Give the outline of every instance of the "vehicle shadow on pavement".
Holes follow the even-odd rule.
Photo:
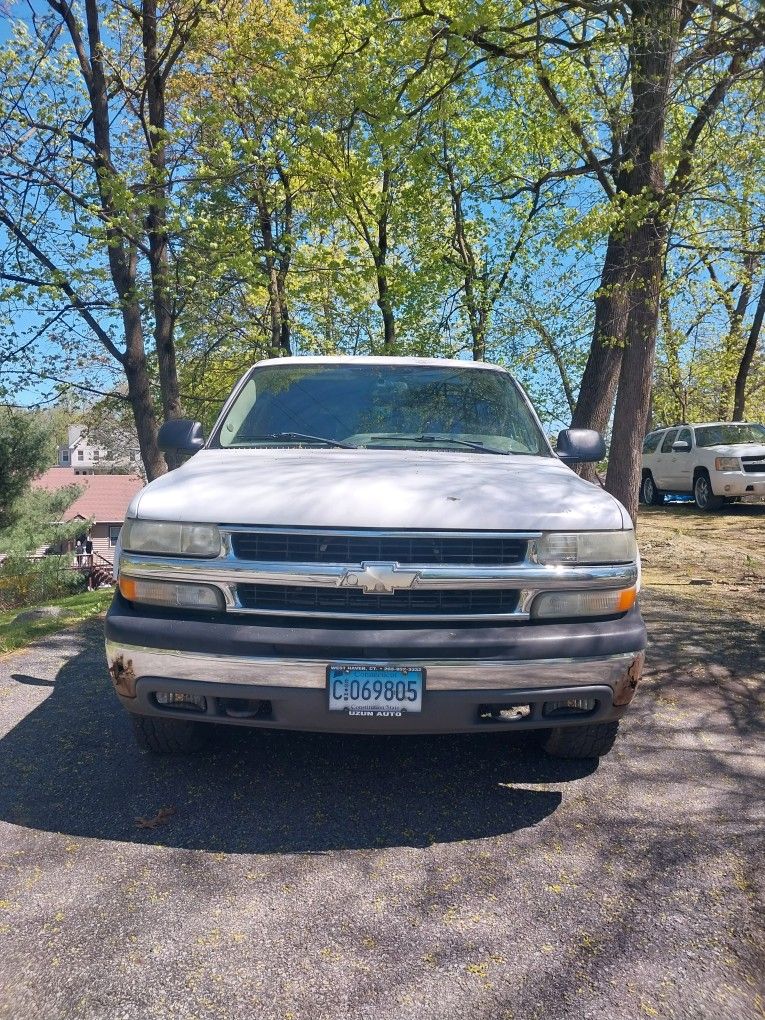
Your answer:
[[[541,755],[530,739],[500,735],[367,738],[218,727],[213,749],[204,755],[173,758],[140,753],[134,744],[129,720],[112,693],[103,654],[98,620],[84,627],[84,649],[61,667],[48,696],[0,741],[0,818],[13,824],[70,835],[229,853],[314,852],[349,849],[426,845],[490,837],[535,825],[558,808],[562,793],[545,789],[546,784],[576,780],[594,771],[595,762],[561,762]],[[11,677],[22,684],[45,686],[47,680],[18,673]]]

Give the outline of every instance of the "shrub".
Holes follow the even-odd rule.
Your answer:
[[[87,583],[83,574],[71,568],[71,556],[58,556],[52,555],[36,558],[29,558],[18,556],[9,557],[0,566],[0,611],[28,607],[84,591]]]

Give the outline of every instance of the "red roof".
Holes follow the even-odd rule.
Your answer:
[[[76,485],[82,488],[81,494],[64,514],[64,521],[71,521],[78,517],[85,519],[93,518],[96,523],[120,523],[124,520],[128,505],[135,494],[147,483],[138,475],[104,474],[76,474],[72,468],[53,467],[32,482],[32,488],[54,491],[70,485]]]

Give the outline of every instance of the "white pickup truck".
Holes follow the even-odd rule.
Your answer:
[[[636,602],[641,571],[631,519],[618,501],[571,471],[567,463],[599,459],[604,453],[602,437],[586,430],[564,430],[554,453],[525,394],[505,369],[471,362],[405,358],[300,357],[260,362],[245,374],[229,398],[206,442],[198,423],[173,419],[160,430],[161,447],[194,454],[183,466],[147,485],[130,504],[117,551],[118,590],[106,621],[106,650],[112,681],[142,747],[155,751],[192,751],[202,746],[213,724],[370,734],[408,734],[537,730],[548,753],[570,757],[596,757],[608,752],[640,678],[647,635]]]

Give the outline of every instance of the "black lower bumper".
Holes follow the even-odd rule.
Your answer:
[[[328,732],[417,734],[559,727],[619,719],[635,690],[646,640],[645,628],[637,608],[617,619],[565,623],[485,625],[470,623],[445,626],[380,622],[370,626],[354,621],[238,618],[136,608],[117,595],[105,622],[112,678],[124,707],[134,714],[238,725]],[[369,716],[330,710],[326,681],[326,666],[336,661],[414,663],[422,667],[425,680],[421,713]]]
[[[244,701],[241,686],[163,678],[143,677],[136,682],[136,698],[119,697],[125,708],[135,714],[168,718],[178,718],[230,725],[323,732],[414,735],[487,731],[537,729],[605,722],[619,718],[627,708],[613,706],[613,692],[609,686],[502,691],[425,691],[421,712],[396,716],[364,716],[329,710],[327,691],[321,690],[261,686]],[[163,692],[183,693],[201,698],[204,708],[197,710],[159,705],[156,695]],[[564,707],[568,701],[577,704]]]
[[[431,624],[378,621],[368,624],[361,621],[279,618],[243,617],[233,620],[223,614],[186,613],[133,606],[117,594],[108,612],[106,622],[106,639],[117,644],[212,655],[249,656],[319,659],[393,660],[427,659],[527,661],[564,658],[588,658],[640,651],[646,647],[646,630],[637,606],[619,618],[570,622],[532,622],[496,624],[467,623]]]

